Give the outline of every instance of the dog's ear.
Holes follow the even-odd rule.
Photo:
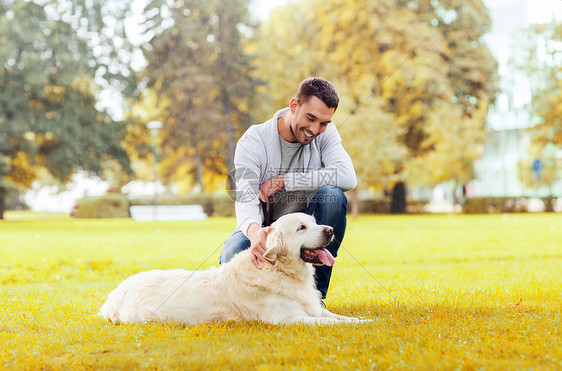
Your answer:
[[[266,247],[267,249],[264,255],[264,257],[270,261],[275,261],[284,244],[283,235],[279,231],[271,229],[268,236],[266,243]]]

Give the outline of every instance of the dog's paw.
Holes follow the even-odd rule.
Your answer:
[[[357,323],[363,323],[370,322],[374,321],[372,319],[360,318],[353,317],[349,317],[348,321],[350,322]]]

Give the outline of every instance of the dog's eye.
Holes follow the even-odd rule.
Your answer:
[[[297,230],[298,231],[305,230],[306,228],[306,226],[304,225],[300,225]]]

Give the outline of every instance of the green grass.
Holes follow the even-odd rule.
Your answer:
[[[200,222],[140,223],[124,219],[112,220],[4,221],[0,226],[0,368],[29,369],[105,368],[250,369],[395,369],[562,369],[562,331],[560,325],[562,306],[562,216],[554,214],[522,214],[518,215],[456,216],[365,216],[349,221],[346,237],[337,259],[327,303],[330,310],[340,314],[372,318],[373,322],[359,325],[325,326],[274,326],[262,323],[222,323],[185,327],[170,325],[112,325],[95,315],[107,294],[124,278],[138,271],[159,268],[203,269],[217,264],[222,243],[234,227],[235,219],[213,218]]]

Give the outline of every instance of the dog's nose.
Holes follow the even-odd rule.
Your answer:
[[[324,229],[324,234],[325,232],[328,236],[332,236],[333,234],[333,228],[329,226],[325,226]]]

